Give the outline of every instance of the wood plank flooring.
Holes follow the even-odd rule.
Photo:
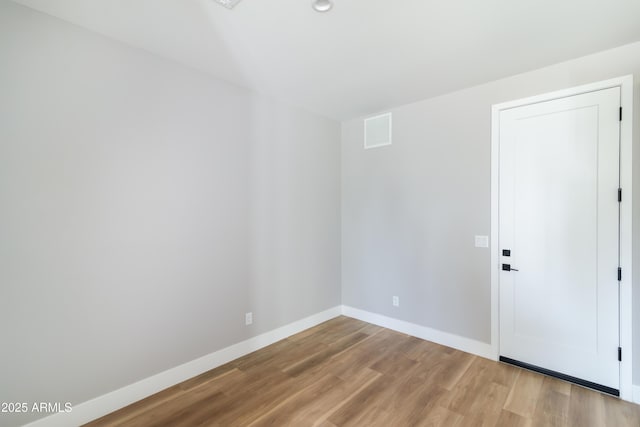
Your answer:
[[[338,317],[322,324],[158,393],[86,425],[89,426],[311,426],[328,427],[361,426],[580,426],[640,427],[640,407],[581,387],[505,364],[495,362],[346,317]]]

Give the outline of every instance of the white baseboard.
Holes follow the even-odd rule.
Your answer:
[[[493,360],[497,360],[497,356],[494,349],[490,344],[482,342],[419,325],[362,310],[347,306],[342,306],[342,314],[346,316],[354,318],[386,328],[433,342]]]
[[[640,404],[640,385],[633,385],[632,388],[632,402],[638,404]]]
[[[26,427],[68,427],[81,425],[110,413],[181,382],[257,350],[335,317],[341,315],[341,307],[338,306],[325,311],[300,320],[199,358],[122,388],[74,406],[71,412],[65,413],[57,413],[30,423]]]
[[[193,377],[302,331],[338,316],[341,314],[393,330],[493,360],[496,360],[495,350],[489,344],[396,319],[347,306],[338,306],[325,311],[300,320],[199,358],[83,403],[74,406],[70,413],[58,413],[30,423],[26,427],[67,427],[80,425],[91,421]],[[633,385],[633,402],[640,404],[640,386]]]

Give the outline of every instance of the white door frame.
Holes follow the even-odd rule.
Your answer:
[[[620,284],[620,344],[623,350],[623,356],[620,365],[620,398],[629,401],[633,400],[632,367],[633,363],[632,350],[632,141],[633,75],[626,76],[514,101],[492,105],[491,188],[491,344],[496,361],[499,356],[499,287],[500,261],[499,234],[499,160],[500,111],[508,109],[620,86],[621,95],[622,115],[620,138],[620,179],[623,197],[620,209],[620,264],[622,268],[622,280]]]

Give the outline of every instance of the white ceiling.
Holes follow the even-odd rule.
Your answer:
[[[640,40],[640,0],[336,0],[332,12],[322,14],[312,11],[309,0],[243,0],[234,10],[228,10],[211,0],[14,0],[20,3],[162,56],[167,57],[204,71],[220,78],[336,119],[345,119],[381,111],[391,107],[434,96]]]

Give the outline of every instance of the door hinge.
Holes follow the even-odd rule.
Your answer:
[[[618,202],[621,202],[622,200],[622,189],[620,188],[618,188]]]
[[[620,347],[618,347],[618,361],[622,361],[622,348]]]
[[[619,121],[622,121],[623,116],[622,113],[622,107],[620,107],[619,110]]]
[[[622,271],[621,267],[618,267],[618,271],[617,280],[620,281],[622,280]]]

